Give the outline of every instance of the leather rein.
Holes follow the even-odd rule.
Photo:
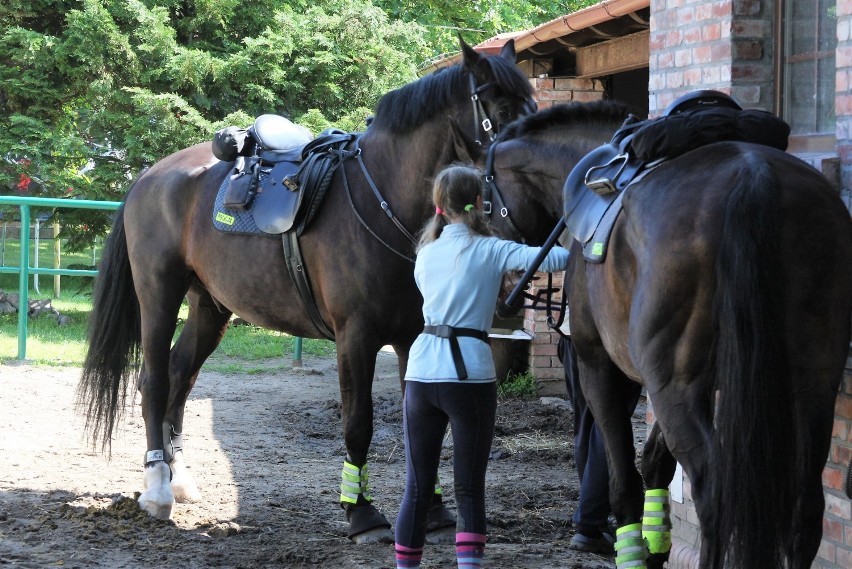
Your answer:
[[[473,110],[474,128],[476,143],[482,145],[478,135],[481,131],[487,134],[492,143],[496,137],[492,122],[488,116],[480,97],[481,93],[493,86],[493,81],[478,86],[474,75],[469,73],[470,97]],[[362,150],[359,146],[360,135],[353,140],[354,148],[347,153],[347,158],[355,157],[361,170],[381,208],[398,229],[407,239],[412,246],[416,247],[417,239],[395,215],[373,180],[362,158]],[[356,209],[346,173],[346,168],[341,169],[347,197],[357,219],[368,232],[385,247],[393,253],[412,263],[416,262],[414,257],[401,251],[380,237],[369,225]],[[493,173],[491,177],[492,186],[486,185],[483,197],[483,203],[486,215],[491,215],[491,194],[496,195],[499,204],[504,203],[493,181]],[[508,211],[504,204],[501,208],[501,213],[517,236],[524,242],[523,237],[508,217]],[[493,156],[493,143],[489,149],[489,157]]]
[[[561,289],[553,286],[553,273],[548,273],[547,287],[538,291],[535,295],[529,294],[526,289],[540,266],[544,258],[556,243],[565,229],[564,217],[562,217],[545,242],[531,267],[526,271],[502,304],[498,305],[497,312],[499,316],[506,317],[523,308],[531,308],[535,310],[546,310],[546,322],[548,327],[565,336],[561,329],[566,312],[567,296],[564,291],[564,275],[561,299],[558,304],[559,317],[553,317],[553,295]],[[512,239],[526,244],[525,238],[512,220],[496,181],[494,167],[494,156],[498,141],[488,147],[483,175],[483,210],[490,216],[494,208],[499,208],[500,215],[513,234]],[[527,299],[532,302],[528,305],[521,305],[522,299]],[[544,309],[540,307],[539,303],[545,303]]]

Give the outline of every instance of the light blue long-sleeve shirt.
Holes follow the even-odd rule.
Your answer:
[[[464,223],[448,224],[437,240],[423,247],[418,254],[415,265],[415,281],[424,298],[423,311],[425,325],[446,325],[487,331],[491,328],[503,274],[512,270],[525,270],[530,267],[541,249],[498,238],[473,235]],[[421,333],[412,346],[405,377],[406,381],[459,381],[452,357],[449,339]],[[468,337],[457,337],[469,378],[463,381],[483,383],[496,381],[496,374],[490,346],[479,339]],[[569,252],[565,249],[556,245],[546,256],[538,270],[548,272],[563,270],[567,265]]]

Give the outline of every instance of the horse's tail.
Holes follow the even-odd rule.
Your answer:
[[[722,568],[776,569],[787,566],[796,489],[795,461],[796,437],[793,427],[793,406],[789,365],[785,343],[783,261],[779,228],[782,227],[777,178],[765,162],[759,160],[742,169],[726,204],[723,234],[716,268],[717,348],[715,365],[716,387],[719,391],[715,423],[715,435],[708,467],[707,490],[712,527],[702,531],[709,559],[702,560],[705,567]]]
[[[116,420],[123,412],[129,380],[137,374],[141,358],[141,332],[139,306],[133,283],[124,225],[124,208],[122,205],[117,212],[112,229],[106,241],[93,293],[93,306],[88,325],[88,348],[77,393],[77,400],[86,415],[86,428],[93,434],[93,444],[101,443],[102,450],[109,447]]]

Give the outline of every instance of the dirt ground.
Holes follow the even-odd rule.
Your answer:
[[[394,567],[391,544],[356,545],[347,540],[345,516],[337,503],[343,454],[335,360],[306,358],[303,366],[284,373],[233,376],[203,370],[187,405],[184,452],[205,498],[201,503],[176,505],[170,521],[155,520],[140,511],[132,497],[141,489],[145,440],[138,402],[130,406],[115,439],[111,459],[91,450],[73,404],[79,369],[0,365],[0,565],[27,567],[193,568],[330,567],[381,569]],[[569,520],[579,494],[571,441],[571,413],[565,401],[501,401],[488,478],[488,540],[486,566],[504,568],[613,568],[613,558],[571,551],[567,546],[573,531]],[[375,432],[370,458],[371,484],[376,504],[393,523],[400,502],[404,476],[400,396],[394,354],[381,352],[374,386]],[[428,545],[422,567],[455,567],[454,548],[449,545]],[[440,470],[448,506],[453,510],[451,444],[448,439]]]

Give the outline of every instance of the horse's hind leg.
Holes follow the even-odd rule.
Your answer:
[[[145,460],[144,488],[138,500],[141,508],[156,517],[166,519],[170,517],[175,498],[172,486],[172,472],[167,461],[174,463],[173,456],[172,431],[179,433],[182,428],[184,404],[202,363],[218,343],[229,315],[210,310],[211,300],[198,290],[190,291],[190,298],[195,300],[180,338],[173,349],[169,349],[176,326],[177,315],[186,290],[166,288],[152,276],[149,280],[144,273],[137,280],[137,291],[145,291],[140,296],[140,309],[143,316],[143,338],[144,364],[140,375],[139,388],[142,398],[142,412],[146,427],[147,449]],[[179,496],[185,500],[187,483],[177,485]],[[179,473],[183,465],[180,458],[175,466]]]
[[[668,489],[676,470],[676,461],[667,446],[659,424],[655,422],[643,448],[642,465],[642,473],[646,486],[645,506],[643,516],[643,537],[648,545],[650,557],[646,560],[648,569],[661,569],[668,560],[671,547],[671,530],[670,503]]]
[[[201,366],[218,345],[227,329],[231,313],[216,303],[208,292],[196,284],[188,291],[189,314],[180,337],[171,351],[169,365],[170,388],[169,401],[163,424],[163,436],[166,443],[166,457],[171,469],[171,486],[176,501],[180,503],[200,501],[201,495],[185,461],[183,447],[183,424],[185,405],[189,394],[195,383]]]
[[[798,496],[791,522],[791,536],[789,552],[790,569],[809,569],[818,552],[822,535],[825,502],[822,481],[822,474],[830,447],[835,391],[831,390],[822,390],[814,389],[808,392],[796,393],[795,408],[796,431],[799,435],[795,451],[798,457],[796,468],[796,475],[798,479]],[[812,376],[817,376],[819,372],[814,371]]]

